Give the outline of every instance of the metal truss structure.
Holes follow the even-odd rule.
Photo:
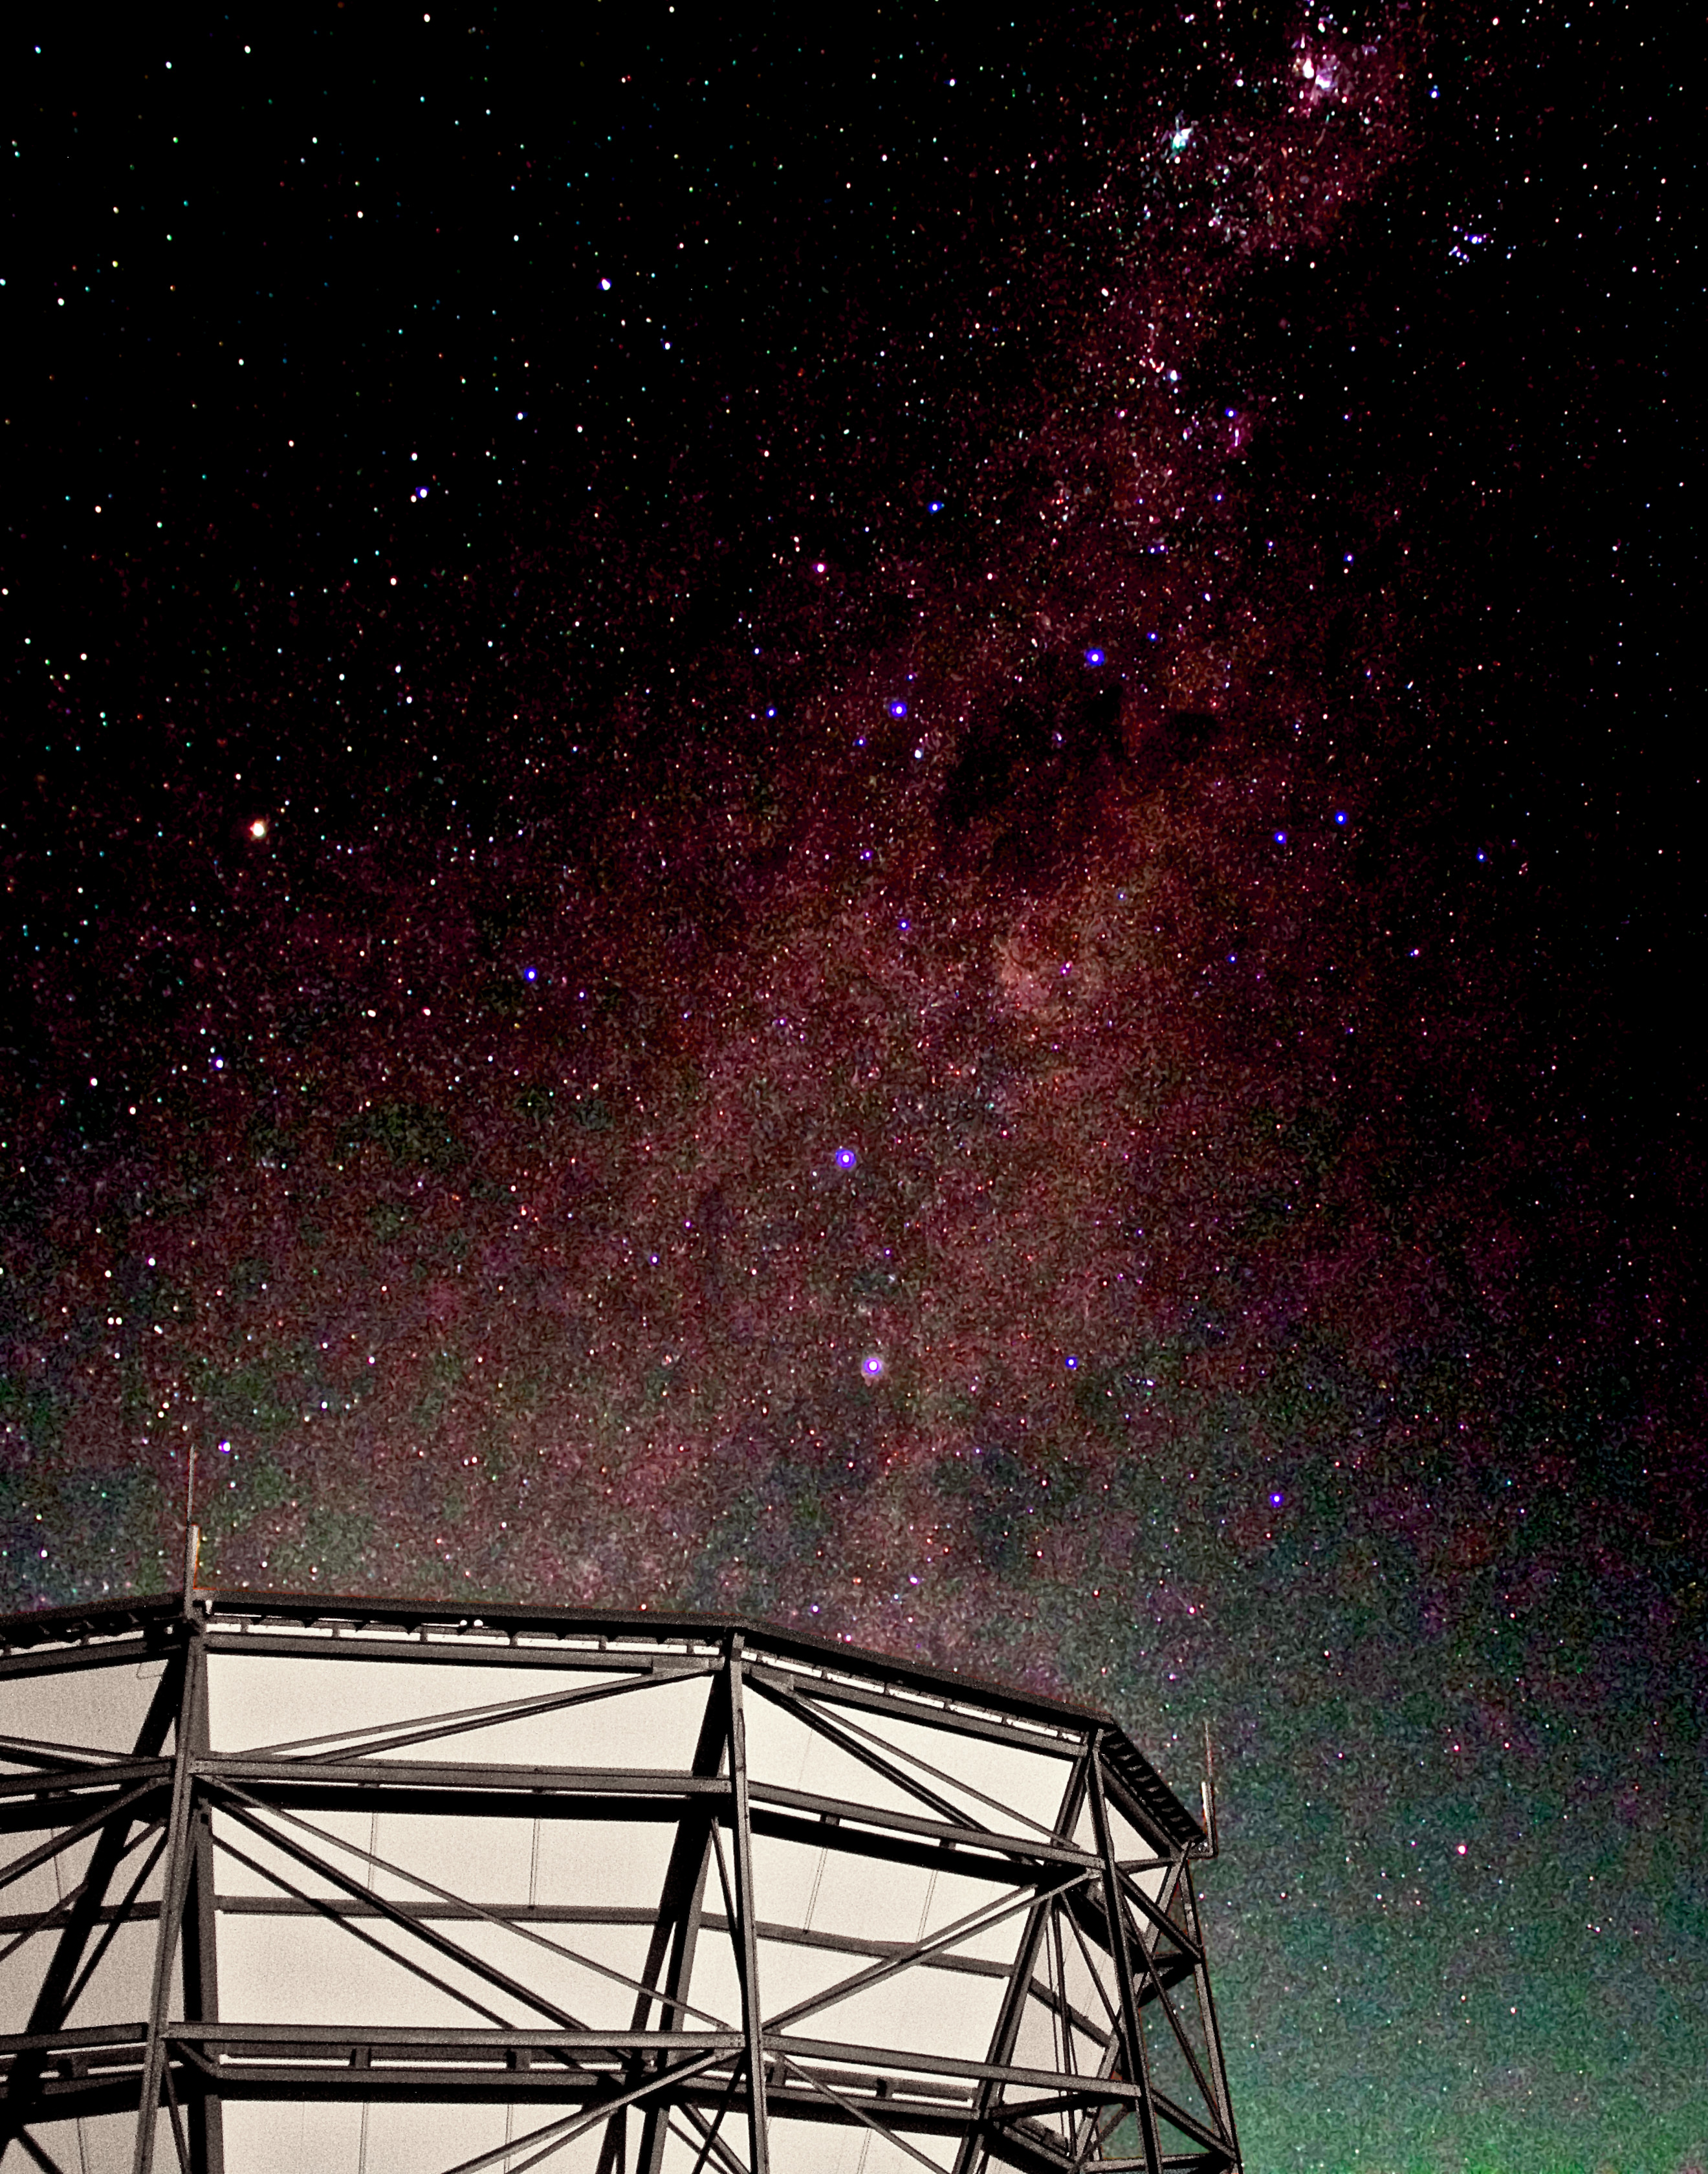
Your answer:
[[[420,1605],[215,1590],[0,1620],[0,2174],[973,2174],[1237,2170],[1239,2161],[1191,1868],[1205,1832],[1107,1717],[765,1626],[679,1616],[490,1608],[478,1619]]]

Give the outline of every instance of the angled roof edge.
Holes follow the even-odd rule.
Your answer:
[[[182,1596],[176,1593],[117,1597],[57,1608],[40,1608],[0,1617],[0,1652],[15,1652],[46,1645],[72,1643],[89,1637],[112,1638],[129,1630],[146,1629],[173,1618],[182,1618]]]
[[[309,1622],[385,1623],[408,1629],[473,1627],[617,1636],[691,1637],[708,1641],[738,1633],[785,1657],[855,1673],[879,1672],[912,1691],[977,1704],[1017,1718],[1097,1728],[1102,1733],[1107,1769],[1119,1787],[1170,1842],[1191,1849],[1205,1844],[1203,1829],[1114,1717],[1100,1709],[1025,1691],[977,1675],[933,1667],[757,1618],[665,1609],[622,1610],[543,1607],[503,1602],[349,1595],[322,1591],[292,1593],[259,1588],[197,1586],[194,1597],[198,1610],[268,1615]],[[148,1630],[184,1618],[182,1593],[167,1592],[0,1616],[0,1652]]]

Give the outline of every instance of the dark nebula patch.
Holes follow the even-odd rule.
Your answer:
[[[1122,677],[1100,649],[1096,665],[1054,654],[1014,674],[1014,687],[992,689],[976,707],[938,802],[938,819],[948,867],[955,873],[987,873],[1027,889],[1038,889],[1081,857],[1096,794],[1117,781],[1123,765]]]

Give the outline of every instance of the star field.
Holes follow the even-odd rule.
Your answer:
[[[1708,2149],[1700,1360],[1694,1328],[1701,1144],[1686,1046],[1700,765],[1684,702],[1684,93],[1662,26],[1606,4],[1408,7],[1035,13],[965,31],[927,13],[723,19],[650,4],[542,30],[513,10],[129,24],[95,52],[52,24],[10,38],[0,649],[6,695],[0,1187],[0,1590],[15,1610],[168,1583],[193,1447],[207,1576],[233,1585],[740,1610],[1105,1705],[1187,1794],[1214,1732],[1224,1853],[1204,1880],[1234,2103],[1251,2168],[1684,2171]]]

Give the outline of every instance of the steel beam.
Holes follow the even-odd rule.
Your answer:
[[[1218,2113],[1233,2160],[1238,2164],[1239,2150],[1218,2020],[1206,1964],[1203,1928],[1195,1887],[1189,1863],[1182,1868],[1182,1892],[1194,1939],[1194,1979]]]
[[[184,1929],[182,1971],[185,2020],[191,2021],[219,2021],[217,1897],[211,1808],[203,1792],[194,1793],[190,1810],[190,1879]],[[225,2174],[223,2107],[217,2096],[197,2090],[188,2106],[188,2174]],[[192,1764],[207,1755],[209,1744],[209,1705],[205,1641],[196,1638],[190,1648],[199,1678],[197,1697],[190,1704],[186,1720]]]
[[[1023,2018],[1038,1954],[1055,1901],[1053,1897],[1035,1904],[998,2015],[989,2052],[992,2063],[1006,2063],[1012,2056]],[[1057,1834],[1069,1837],[1078,1822],[1084,1797],[1086,1754],[1083,1754],[1071,1769],[1056,1823]],[[982,2143],[980,2128],[976,2125],[965,2137],[954,2163],[954,2174],[971,2174]],[[976,2123],[981,2125],[996,2101],[996,2085],[981,2083],[975,2107]]]
[[[163,1897],[158,1923],[132,2174],[152,2174],[166,2052],[165,2029],[175,1950],[181,1936],[181,1923],[191,1868],[190,1831],[192,1715],[207,1687],[199,1641],[192,1634],[183,1641],[176,1668],[169,1667],[165,1681],[176,1678],[177,1698],[172,1791],[167,1820],[167,1844],[163,1870]]]
[[[1135,1992],[1126,1918],[1102,1780],[1100,1740],[1094,1742],[1088,1766],[1089,1791],[1098,1847],[1104,1859],[1104,1898],[1120,2004],[1122,2025],[1132,2079],[1140,2086],[1136,2109],[1143,2144],[1146,2174],[1162,2174],[1162,2155],[1149,2084],[1140,2014]]]
[[[709,1809],[684,1814],[668,1863],[643,1977],[657,1984],[668,1941],[668,1967],[664,1979],[661,2021],[665,2029],[679,2031],[684,2025],[684,2002],[690,1980],[701,1927],[705,1921],[705,1895],[712,1855],[711,1815]],[[720,1772],[730,1741],[727,1679],[721,1674],[711,1681],[693,1762],[696,1777],[714,1777]],[[646,2106],[638,2150],[636,2174],[661,2174],[666,2134],[665,2109],[656,2098]],[[650,2020],[651,2000],[636,2000],[635,2026],[644,2028]]]
[[[334,1784],[374,1789],[442,1790],[465,1795],[471,1791],[553,1793],[555,1796],[676,1799],[693,1796],[725,1796],[728,1785],[714,1777],[647,1769],[629,1771],[487,1762],[421,1761],[395,1759],[300,1759],[246,1753],[204,1755],[193,1762],[197,1779],[228,1782],[279,1795],[300,1786],[320,1792]]]
[[[1018,1859],[1024,1863],[1093,1868],[1100,1862],[1096,1855],[1044,1837],[1028,1837],[966,1825],[965,1820],[948,1821],[892,1811],[847,1799],[770,1784],[754,1783],[749,1793],[754,1804],[851,1820],[884,1831],[943,1841],[970,1853]]]
[[[752,1836],[743,1699],[742,1635],[738,1631],[731,1638],[727,1664],[727,1695],[729,1702],[729,1749],[740,1974],[748,2079],[748,2112],[751,2174],[769,2174],[769,2144],[753,1879]]]

